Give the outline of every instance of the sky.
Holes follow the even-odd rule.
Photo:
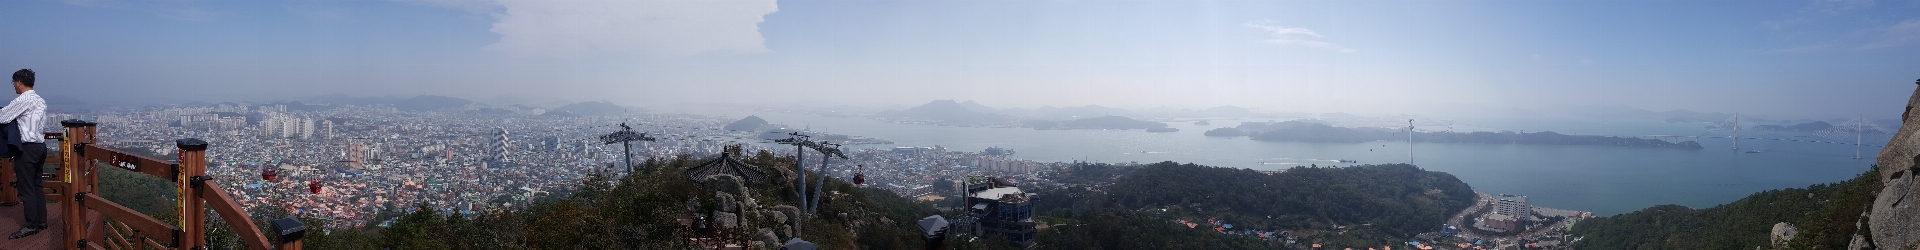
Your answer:
[[[0,69],[31,68],[38,72],[43,95],[84,99],[91,102],[141,104],[295,99],[338,93],[357,96],[443,95],[479,100],[609,101],[639,107],[713,103],[911,106],[937,99],[971,100],[998,107],[1102,105],[1121,108],[1242,106],[1283,112],[1443,113],[1613,104],[1658,111],[1677,109],[1815,118],[1898,115],[1920,74],[1920,0],[1706,1],[1457,1],[885,0],[676,0],[654,1],[497,0],[59,0],[0,0]]]

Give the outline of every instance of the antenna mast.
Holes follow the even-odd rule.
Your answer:
[[[1861,159],[1861,144],[1864,131],[1864,124],[1867,120],[1864,120],[1864,115],[1860,115],[1860,120],[1856,127],[1856,154],[1852,159]]]

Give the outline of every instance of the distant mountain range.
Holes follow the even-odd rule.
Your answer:
[[[1152,129],[1159,129],[1166,128],[1170,125],[1160,122],[1142,121],[1120,116],[1101,116],[1103,117],[1086,118],[1062,121],[1038,120],[1033,120],[1025,123],[1029,126],[1038,129]]]
[[[474,102],[464,99],[444,96],[428,95],[421,95],[410,98],[397,101],[392,103],[396,109],[404,111],[434,111],[452,109],[460,109]]]
[[[1045,129],[1143,129],[1166,128],[1164,123],[1136,120],[1143,119],[1195,118],[1216,117],[1273,117],[1298,114],[1272,114],[1256,112],[1251,109],[1232,106],[1222,106],[1198,110],[1192,109],[1160,108],[1133,110],[1095,105],[1059,107],[1047,106],[1033,109],[1015,108],[997,109],[973,101],[937,100],[922,105],[906,109],[881,111],[874,117],[901,122],[970,126],[982,125],[991,126],[1005,126],[1020,125]]]
[[[1234,106],[1221,106],[1203,109],[1177,108],[1163,107],[1134,110],[1096,105],[1058,107],[1052,106],[1043,106],[1035,109],[1013,108],[998,109],[969,100],[956,103],[967,110],[975,112],[1006,115],[1018,118],[1031,119],[1044,119],[1057,120],[1115,116],[1139,118],[1195,118],[1218,117],[1268,117],[1291,116],[1303,116],[1306,114],[1278,114],[1257,112],[1251,109]]]
[[[591,101],[574,103],[538,112],[542,108],[518,104],[490,105],[461,98],[435,95],[422,95],[405,98],[383,97],[358,97],[341,94],[334,94],[288,102],[275,102],[269,104],[287,104],[289,110],[306,110],[322,108],[328,105],[389,105],[398,110],[416,112],[462,110],[474,105],[481,105],[472,111],[489,114],[537,114],[547,116],[608,116],[647,112],[644,108],[622,106],[604,101]]]
[[[614,116],[632,113],[646,112],[646,110],[642,108],[621,106],[610,102],[600,101],[590,101],[571,104],[559,107],[548,111],[541,115],[552,116]]]
[[[971,108],[953,100],[937,100],[926,104],[904,110],[892,110],[880,112],[877,117],[899,121],[915,121],[928,122],[945,125],[987,125],[1006,124],[1015,120],[1008,115],[976,111],[973,109],[984,108],[976,103],[972,105],[979,107]]]

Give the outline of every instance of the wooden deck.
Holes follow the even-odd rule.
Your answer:
[[[62,214],[59,203],[49,203],[47,206],[49,226],[46,230],[26,238],[9,240],[4,237],[15,232],[25,223],[23,216],[24,205],[19,205],[0,207],[0,250],[18,250],[69,249],[73,247],[66,244],[60,244],[62,240],[62,233],[65,223],[62,222]],[[87,221],[95,222],[88,225],[94,225],[102,219],[99,213],[88,211]]]

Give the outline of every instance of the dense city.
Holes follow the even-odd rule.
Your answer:
[[[208,151],[209,171],[250,210],[269,204],[284,204],[286,211],[326,218],[333,227],[371,224],[380,211],[406,211],[421,203],[444,211],[465,213],[521,207],[555,192],[565,192],[593,172],[620,174],[625,145],[600,141],[597,136],[622,130],[621,124],[655,139],[630,143],[634,161],[687,154],[702,158],[719,152],[724,145],[742,144],[750,151],[769,150],[779,155],[790,155],[793,151],[766,138],[785,138],[787,131],[740,131],[720,129],[734,118],[673,114],[542,115],[546,110],[505,108],[473,104],[454,112],[407,111],[386,105],[308,105],[293,103],[258,105],[227,103],[50,114],[50,120],[83,119],[101,123],[99,140],[103,146],[149,152],[169,160],[175,138],[199,138],[215,145]],[[1054,165],[1006,159],[1003,154],[952,151],[935,146],[849,149],[849,159],[832,159],[828,173],[841,179],[863,174],[869,186],[885,188],[910,198],[938,192],[929,188],[933,180],[982,171],[1004,171],[1014,180]]]

